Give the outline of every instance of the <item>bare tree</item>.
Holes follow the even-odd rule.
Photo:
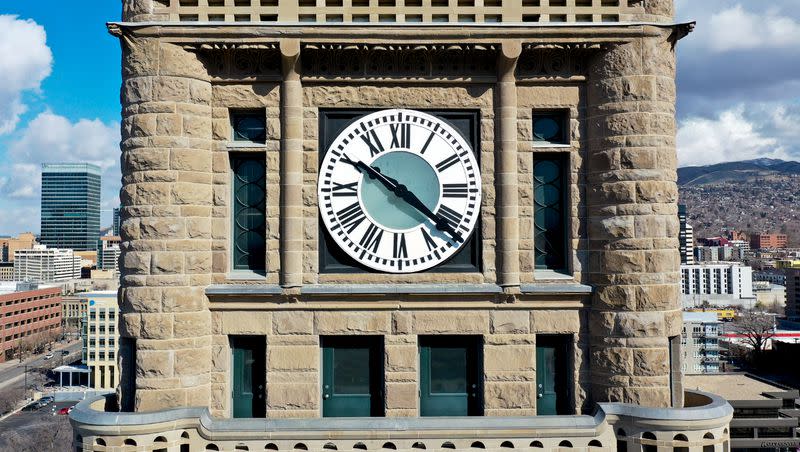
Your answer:
[[[745,344],[749,345],[753,350],[753,356],[756,361],[761,357],[768,343],[775,335],[775,316],[770,314],[754,311],[746,311],[738,316],[732,327],[732,331],[740,335]]]
[[[4,414],[11,411],[16,408],[20,401],[23,399],[24,393],[23,389],[19,388],[11,388],[0,392],[0,415]]]
[[[6,450],[18,452],[67,452],[72,450],[72,430],[67,416],[61,415],[54,415],[43,411],[40,416],[33,419],[26,425],[20,428],[12,430],[0,431],[0,450]]]

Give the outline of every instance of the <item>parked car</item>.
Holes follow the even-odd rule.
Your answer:
[[[44,357],[45,360],[53,359],[54,355],[52,352],[48,352]]]
[[[68,407],[64,407],[59,410],[58,414],[61,415],[68,415],[73,410],[74,406],[70,406]]]
[[[62,349],[61,354],[65,356],[68,355],[69,355],[70,352],[67,350],[63,350]]]
[[[37,404],[40,408],[45,406],[53,402],[54,401],[54,397],[50,396],[46,396],[41,398],[37,401]]]

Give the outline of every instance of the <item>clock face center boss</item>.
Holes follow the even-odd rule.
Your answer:
[[[445,262],[459,250],[472,233],[478,220],[481,200],[481,180],[478,164],[470,145],[450,124],[429,114],[412,110],[393,109],[375,112],[357,119],[339,134],[326,152],[321,163],[318,184],[319,207],[324,224],[331,237],[348,255],[363,265],[375,270],[393,273],[407,273],[423,271]]]

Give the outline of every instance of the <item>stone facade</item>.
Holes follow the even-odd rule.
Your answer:
[[[689,26],[671,24],[672,0],[644,1],[599,2],[543,0],[540,22],[556,21],[562,11],[569,22],[591,22],[613,12],[620,23],[601,26],[579,23],[555,27],[512,24],[535,11],[512,5],[497,6],[506,26],[451,24],[424,26],[295,24],[304,7],[281,2],[276,24],[268,24],[269,2],[249,8],[251,22],[238,24],[186,23],[196,13],[209,20],[218,12],[209,3],[140,0],[124,2],[124,23],[109,26],[123,46],[123,141],[121,334],[126,338],[119,395],[125,409],[142,412],[189,406],[207,408],[212,418],[232,418],[232,336],[260,336],[265,345],[266,415],[269,419],[321,417],[321,338],[332,336],[380,336],[383,348],[383,401],[385,417],[420,417],[420,336],[479,336],[482,348],[482,412],[486,417],[535,416],[537,412],[537,342],[558,334],[565,342],[569,360],[568,412],[588,414],[602,402],[622,402],[663,409],[683,406],[679,358],[672,338],[680,336],[679,273],[675,136],[675,44]],[[478,152],[482,182],[479,271],[396,274],[320,271],[322,237],[316,187],[320,157],[321,111],[344,109],[455,110],[477,112]],[[266,164],[266,271],[257,273],[232,271],[232,153],[263,156]],[[534,164],[541,155],[562,156],[566,164],[566,272],[536,270],[534,263]],[[231,111],[255,109],[266,112],[266,142],[241,144],[232,140]],[[533,140],[533,113],[554,110],[567,115],[565,144],[536,144]],[[224,22],[239,12],[239,1],[220,4]],[[315,18],[322,23],[330,11],[319,5]]]

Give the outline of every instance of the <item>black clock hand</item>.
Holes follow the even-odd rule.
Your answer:
[[[376,179],[394,194],[435,222],[436,229],[449,233],[457,242],[464,242],[463,238],[446,219],[436,215],[412,192],[408,190],[406,186],[394,179],[381,173],[379,168],[369,166],[361,161],[355,162],[345,155],[342,160],[347,163],[353,166],[360,172],[364,171],[372,179]]]

